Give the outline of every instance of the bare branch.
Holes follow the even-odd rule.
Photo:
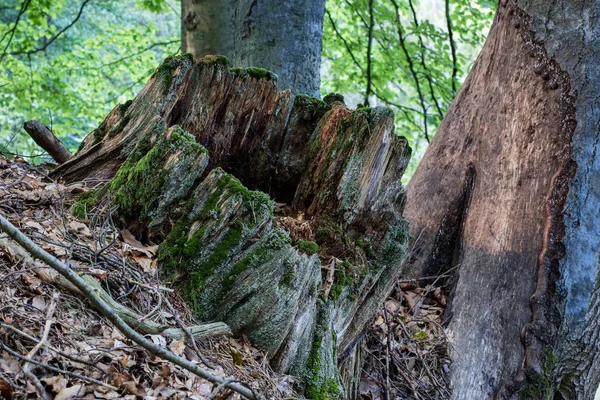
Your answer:
[[[87,297],[86,298],[124,335],[150,352],[183,368],[202,378],[221,385],[227,380],[212,373],[162,347],[157,346],[129,326],[96,292],[84,279],[69,267],[41,248],[32,241],[5,218],[0,215],[0,228],[34,257],[43,261],[59,273]],[[228,387],[248,398],[254,400],[255,396],[249,388],[237,383],[229,383]]]
[[[414,80],[416,88],[419,98],[422,109],[424,131],[424,135],[427,142],[430,143],[430,139],[428,135],[427,116],[427,109],[422,92],[420,85],[419,79],[415,70],[413,62],[411,57],[407,49],[403,33],[398,3],[394,0],[391,1],[395,9],[398,36],[400,45],[405,55],[405,57],[409,66],[409,69]]]
[[[19,55],[23,54],[30,55],[35,53],[44,51],[58,38],[63,34],[77,22],[80,18],[82,14],[85,7],[91,0],[84,0],[81,6],[77,15],[74,20],[62,29],[55,35],[48,40],[43,46],[36,48],[32,50],[24,51],[24,50],[8,53],[11,55]]]
[[[374,19],[373,4],[373,0],[369,0],[369,24],[368,31],[367,54],[367,69],[366,74],[367,84],[364,103],[365,105],[369,105],[369,97],[372,91],[372,47],[373,37]]]
[[[31,0],[24,0],[21,6],[13,27],[3,35],[2,39],[0,39],[0,43],[3,42],[7,35],[10,34],[10,36],[5,47],[1,56],[0,57],[0,62],[1,64],[7,53],[7,51],[11,43],[15,33],[16,29],[21,18],[27,9],[31,2]]]
[[[426,47],[424,43],[423,39],[420,33],[418,33],[418,38],[421,48],[421,55],[420,59],[422,68],[425,72],[425,76],[428,82],[429,89],[432,100],[440,117],[443,118],[444,114],[440,106],[436,97],[431,76],[425,62],[425,57]],[[411,10],[416,29],[420,28],[419,27],[419,23],[416,11],[413,4],[413,0],[409,0],[409,6]]]
[[[453,66],[452,73],[452,82],[451,80],[452,86],[453,94],[456,94],[456,88],[457,66],[456,45],[453,36],[453,31],[451,18],[450,13],[450,5],[449,0],[445,0],[445,9],[446,19],[450,45],[452,56],[452,62]]]
[[[346,48],[355,65],[364,73],[364,70],[360,63],[359,63],[351,49],[349,44],[339,31],[329,11],[330,10],[326,10],[326,13],[335,33],[342,42]]]

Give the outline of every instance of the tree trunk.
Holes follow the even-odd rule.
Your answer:
[[[400,180],[411,152],[405,140],[393,134],[393,113],[385,108],[347,109],[339,96],[329,95],[323,101],[300,94],[292,100],[289,90],[278,92],[271,73],[253,69],[228,69],[225,58],[208,56],[197,62],[188,56],[167,58],[134,101],[114,108],[99,128],[87,136],[77,154],[52,173],[68,181],[92,178],[110,180],[104,188],[80,201],[93,202],[108,195],[117,206],[121,222],[142,240],[160,243],[158,259],[162,277],[180,289],[200,319],[225,321],[236,334],[246,334],[254,344],[266,350],[274,369],[301,377],[310,398],[330,398],[340,391],[341,382],[355,391],[361,356],[359,344],[365,327],[395,283],[408,240],[401,214],[404,196]],[[280,203],[276,214],[271,197]]]
[[[217,54],[227,56],[235,67],[260,67],[275,72],[278,77],[278,86],[280,90],[291,89],[293,93],[304,93],[314,96],[319,96],[320,79],[320,61],[322,45],[322,33],[325,8],[325,0],[292,1],[264,0],[210,0],[206,1],[182,0],[182,54],[191,53],[196,58]]]
[[[589,0],[580,1],[502,0],[485,46],[407,188],[407,203],[405,213],[417,246],[403,273],[416,277],[451,272],[452,301],[448,311],[448,328],[452,343],[453,362],[451,371],[454,399],[522,398],[592,399],[600,378],[600,329],[598,321],[600,228],[598,223],[600,163],[598,159],[599,93],[600,2]]]

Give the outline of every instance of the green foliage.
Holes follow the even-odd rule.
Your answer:
[[[175,0],[138,0],[134,2],[111,0],[96,1],[36,0],[25,2],[18,0],[5,0],[0,15],[0,127],[0,147],[16,153],[29,155],[41,152],[22,129],[23,121],[36,118],[51,128],[54,132],[71,150],[75,150],[84,136],[99,125],[102,120],[115,105],[135,96],[160,62],[167,54],[179,51],[180,22],[178,13],[179,7]],[[16,26],[19,11],[23,11]],[[25,10],[21,10],[21,5],[27,3]],[[14,35],[10,34],[14,26]]]
[[[396,133],[409,139],[414,154],[405,177],[409,178],[428,145],[426,138],[433,136],[455,94],[453,86],[457,89],[466,76],[485,39],[494,15],[496,3],[488,0],[450,0],[450,20],[456,52],[456,63],[454,63],[451,48],[444,0],[395,0],[375,2],[371,13],[368,0],[344,0],[340,2],[328,1],[324,29],[322,94],[334,91],[344,93],[348,104],[359,107],[381,105],[391,107],[396,115]],[[373,14],[372,45],[369,53],[369,30]],[[452,78],[454,66],[457,74],[455,85]]]

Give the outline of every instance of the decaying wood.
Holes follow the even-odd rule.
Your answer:
[[[35,120],[25,121],[23,126],[25,130],[35,142],[37,144],[43,149],[48,152],[53,159],[60,165],[72,157],[71,153],[54,134],[49,128],[40,122]]]
[[[356,367],[343,369],[353,374],[360,370],[360,342],[366,325],[394,284],[408,241],[405,223],[401,217],[404,196],[400,179],[411,154],[406,140],[393,134],[393,113],[386,108],[347,109],[339,95],[327,96],[324,101],[301,95],[292,97],[289,91],[278,92],[274,76],[267,71],[254,69],[229,69],[224,58],[209,56],[199,61],[185,56],[166,59],[134,101],[115,107],[96,131],[87,136],[76,156],[54,171],[54,176],[70,181],[96,177],[111,181],[95,195],[98,199],[110,190],[122,222],[140,239],[160,243],[158,258],[163,280],[169,281],[184,294],[200,319],[225,321],[236,334],[246,334],[254,344],[266,350],[274,369],[301,377],[308,395],[335,392],[341,389],[337,363],[352,363]],[[314,237],[316,244],[283,229],[296,217]],[[320,290],[327,277],[322,275],[321,260],[340,259],[325,293]],[[275,224],[274,201],[285,204],[285,223]]]
[[[34,258],[42,261],[58,273],[81,292],[92,305],[118,329],[123,335],[141,346],[150,352],[183,368],[205,379],[218,384],[224,383],[227,379],[215,375],[210,372],[162,347],[153,343],[127,324],[98,293],[97,289],[66,265],[39,247],[5,218],[0,215],[0,229],[23,248]],[[252,390],[240,384],[232,382],[226,386],[252,400],[256,398]],[[33,363],[33,360],[26,360]]]

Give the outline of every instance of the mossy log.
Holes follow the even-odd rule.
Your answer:
[[[95,196],[111,193],[122,222],[142,240],[160,243],[158,259],[162,277],[181,291],[200,319],[226,322],[235,334],[246,334],[254,344],[266,350],[274,369],[301,377],[308,397],[319,399],[336,398],[356,390],[361,357],[360,343],[365,327],[393,286],[408,244],[407,227],[401,216],[404,194],[400,180],[411,152],[406,140],[393,134],[393,112],[384,108],[349,110],[339,95],[329,95],[323,100],[277,91],[276,75],[256,69],[229,69],[226,58],[209,56],[197,61],[186,55],[166,59],[134,101],[113,108],[102,124],[85,139],[76,155],[53,172],[57,176],[69,181],[96,178],[110,180]],[[285,225],[285,220],[307,227],[301,234]],[[286,203],[284,216],[274,212],[275,202]]]

